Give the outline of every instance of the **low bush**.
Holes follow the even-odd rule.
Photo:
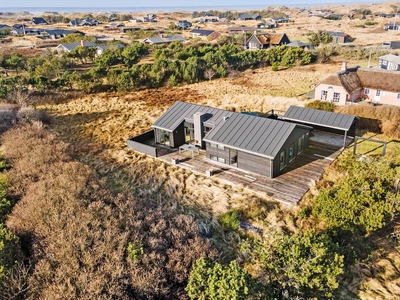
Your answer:
[[[239,220],[237,212],[233,210],[230,210],[223,214],[218,217],[218,221],[225,231],[234,231],[238,229],[240,224],[240,220]]]
[[[333,112],[335,109],[336,105],[332,103],[327,101],[316,100],[312,102],[306,104],[305,107],[315,109],[322,110],[330,112]]]

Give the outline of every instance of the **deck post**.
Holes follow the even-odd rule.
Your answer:
[[[343,146],[344,150],[346,147],[347,133],[347,129],[345,132]]]

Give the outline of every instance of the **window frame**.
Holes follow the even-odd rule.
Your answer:
[[[332,102],[335,102],[336,103],[340,102],[340,93],[338,92],[334,92],[333,95]]]
[[[321,95],[320,96],[321,100],[327,100],[328,92],[327,90],[321,90]]]

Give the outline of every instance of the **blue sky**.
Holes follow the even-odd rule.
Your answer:
[[[44,0],[26,1],[28,0],[13,0],[7,2],[7,7],[163,7],[186,6],[235,6],[258,5],[263,5],[267,6],[272,5],[291,5],[291,6],[314,3],[317,5],[325,3],[371,3],[373,0],[313,0],[272,0],[267,1],[263,0],[206,0],[198,1],[176,0],[149,0],[143,1],[121,0],[114,1],[104,0],[72,0],[64,1]],[[377,2],[383,2],[378,0]]]

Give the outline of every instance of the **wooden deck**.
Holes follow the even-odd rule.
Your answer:
[[[264,196],[268,196],[288,205],[296,205],[302,198],[312,184],[320,178],[325,170],[341,152],[342,148],[337,145],[332,145],[316,141],[310,140],[309,147],[299,156],[288,165],[278,177],[271,179],[265,177],[254,173],[245,171],[231,166],[212,161],[206,158],[205,150],[200,150],[200,154],[195,155],[193,159],[191,151],[185,151],[181,153],[176,151],[157,158],[171,164],[173,159],[179,160],[178,166],[206,175],[206,170],[213,169],[212,177],[229,184],[236,185],[241,185],[245,188]]]

